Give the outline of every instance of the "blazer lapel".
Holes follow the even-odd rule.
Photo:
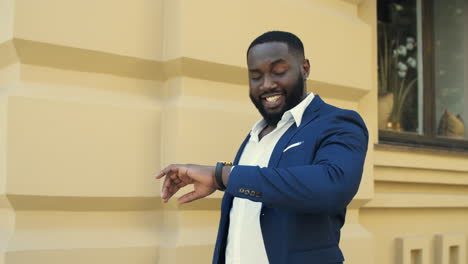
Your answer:
[[[249,133],[244,140],[239,149],[233,162],[233,165],[238,165],[239,161],[244,149],[250,138],[250,133]]]
[[[320,108],[324,102],[318,95],[314,95],[314,98],[304,112],[301,123],[298,128],[295,123],[288,129],[275,146],[269,161],[268,167],[277,167],[278,165],[284,150],[290,142],[291,140],[298,131],[309,123],[316,119],[319,115]]]

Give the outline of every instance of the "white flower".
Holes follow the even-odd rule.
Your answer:
[[[415,46],[415,38],[411,37],[407,37],[406,40],[406,49],[408,50],[412,50]]]
[[[394,4],[395,9],[398,11],[399,11],[403,10],[403,6],[398,4]]]
[[[409,57],[407,60],[407,63],[410,67],[415,68],[416,68],[417,62],[413,57]]]
[[[398,56],[398,52],[395,48],[393,51],[393,57],[397,57]]]
[[[398,71],[398,73],[399,77],[404,78],[406,75],[406,71]]]
[[[401,71],[402,71],[406,72],[408,69],[407,65],[405,63],[401,62],[400,61],[397,65],[398,70]]]
[[[402,45],[401,44],[398,48],[398,53],[403,56],[406,56],[407,52],[406,47]]]

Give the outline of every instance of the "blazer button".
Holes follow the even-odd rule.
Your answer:
[[[239,188],[238,192],[243,193],[244,193],[245,190],[243,188]]]
[[[250,193],[250,189],[249,191],[248,189],[244,191],[245,196],[246,195],[249,195]]]
[[[250,196],[255,197],[256,196],[256,192],[255,191],[251,191],[250,194]]]

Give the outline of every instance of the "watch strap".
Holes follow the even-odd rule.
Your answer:
[[[226,187],[223,182],[222,175],[222,171],[224,166],[227,165],[232,165],[232,163],[230,162],[217,162],[215,169],[215,179],[218,186],[218,190],[224,191],[225,189],[226,191]]]

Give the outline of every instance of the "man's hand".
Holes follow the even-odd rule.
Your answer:
[[[165,176],[161,196],[164,202],[166,202],[180,189],[185,186],[190,184],[194,184],[194,191],[188,193],[180,197],[177,201],[181,204],[190,202],[207,196],[216,191],[217,187],[214,175],[215,175],[215,166],[205,166],[188,164],[186,165],[174,164],[162,169],[155,179],[160,179]]]

